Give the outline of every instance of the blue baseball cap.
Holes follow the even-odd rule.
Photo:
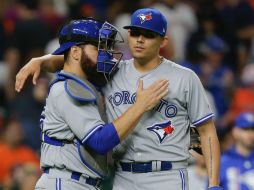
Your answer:
[[[167,29],[167,23],[166,19],[162,13],[156,9],[150,8],[145,8],[143,9],[139,9],[132,14],[131,19],[131,24],[122,28],[126,29],[139,28],[149,30],[159,34],[159,35],[164,36],[165,36]]]
[[[242,113],[236,118],[235,123],[237,128],[245,129],[246,128],[254,128],[254,113],[250,112],[246,112]]]
[[[215,35],[213,36],[211,36],[206,39],[205,44],[208,49],[208,51],[223,53],[225,53],[227,50],[228,49],[226,43],[219,37]]]
[[[54,55],[58,55],[62,54],[70,48],[75,45],[78,45],[86,43],[97,44],[98,44],[99,38],[99,31],[103,24],[93,19],[82,19],[80,20],[75,20],[64,26],[61,30],[59,36],[59,41],[60,47],[55,50],[52,54]]]

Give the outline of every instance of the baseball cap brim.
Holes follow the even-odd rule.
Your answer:
[[[251,113],[243,113],[239,115],[236,119],[235,124],[236,122],[236,127],[244,129],[245,128],[254,128],[254,115]]]
[[[254,128],[254,122],[242,121],[240,121],[236,123],[236,126],[239,128],[243,128],[241,129],[248,128]]]
[[[125,26],[122,28],[127,29],[142,29],[150,31],[158,34],[161,35],[161,34],[148,28],[134,25],[128,25],[130,26]]]
[[[61,55],[62,54],[70,48],[75,45],[79,45],[83,43],[71,42],[67,42],[62,44],[61,43],[60,47],[55,50],[52,54],[53,55]]]

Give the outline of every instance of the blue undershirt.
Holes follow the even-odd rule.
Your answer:
[[[105,124],[105,125],[94,132],[91,135],[84,143],[86,145],[92,149],[99,154],[104,155],[108,153],[111,150],[117,145],[120,143],[120,139],[116,130],[115,126],[111,123],[107,124]]]

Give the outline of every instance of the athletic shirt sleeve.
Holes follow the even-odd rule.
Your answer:
[[[208,100],[206,96],[205,90],[200,80],[196,74],[192,71],[190,71],[190,75],[189,75],[187,84],[189,85],[187,88],[187,97],[186,95],[187,101],[186,99],[187,105],[187,109],[190,120],[193,125],[196,126],[212,118],[214,115],[209,104]]]
[[[58,110],[61,114],[62,118],[70,128],[75,135],[79,140],[83,141],[99,128],[103,127],[104,124],[99,113],[97,105],[93,102],[83,102],[81,103],[75,100],[68,96],[66,92],[59,96],[56,100],[55,105]]]

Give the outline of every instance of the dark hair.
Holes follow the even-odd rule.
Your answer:
[[[39,1],[37,0],[17,0],[18,3],[24,5],[27,9],[32,10],[37,10],[38,9]]]
[[[63,55],[64,55],[64,61],[66,62],[67,61],[70,49],[66,50],[68,51],[65,51]]]

